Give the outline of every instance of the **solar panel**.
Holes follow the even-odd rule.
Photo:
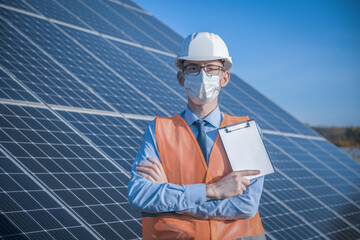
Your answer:
[[[73,216],[73,213],[66,208],[62,202],[54,196],[41,184],[37,184],[31,173],[27,173],[16,160],[6,156],[6,150],[1,148],[0,159],[0,174],[2,185],[2,190],[0,194],[1,221],[1,236],[5,238],[24,239],[32,238],[37,239],[44,239],[53,238],[58,239],[62,238],[73,239],[81,238],[92,239],[96,238],[82,224],[80,220]]]
[[[0,1],[1,36],[0,45],[0,122],[0,239],[141,239],[141,214],[131,209],[127,199],[127,184],[130,177],[131,165],[141,143],[142,135],[150,121],[156,116],[170,116],[184,110],[187,100],[186,92],[177,84],[174,62],[182,37],[131,1],[119,0],[55,0]],[[348,157],[331,144],[297,120],[232,72],[231,82],[220,94],[221,110],[234,115],[248,115],[256,120],[263,130],[265,143],[278,172],[266,177],[265,185],[259,209],[268,239],[360,239],[360,165]]]
[[[127,173],[123,169],[124,164],[115,165],[115,157],[111,161],[107,154],[98,149],[101,145],[95,147],[92,142],[87,143],[85,127],[77,125],[73,128],[59,116],[55,113],[45,108],[33,108],[10,105],[1,105],[2,116],[6,118],[1,124],[2,134],[7,137],[1,140],[2,146],[42,183],[68,207],[101,235],[114,234],[120,229],[127,231],[136,237],[132,230],[137,233],[141,223],[133,217],[138,215],[127,213],[128,205],[126,198],[126,187],[128,179]],[[127,133],[131,132],[130,126],[123,126]],[[117,230],[112,229],[112,223],[116,226]],[[123,223],[124,218],[132,218]],[[9,185],[6,181],[2,181],[5,186]],[[121,125],[117,124],[119,132]],[[131,227],[125,227],[129,223]],[[80,128],[82,133],[77,132]],[[27,183],[23,180],[22,184]]]
[[[22,101],[26,101],[37,102],[36,98],[35,98],[21,86],[21,83],[18,83],[15,79],[15,81],[12,80],[11,75],[7,74],[4,70],[5,69],[0,69],[1,78],[0,79],[2,88],[0,90],[0,97],[4,99],[18,100]]]

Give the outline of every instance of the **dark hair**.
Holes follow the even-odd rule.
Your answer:
[[[179,62],[178,60],[178,64],[181,68],[182,70],[183,66],[183,65],[185,61],[186,60],[180,60]]]
[[[222,63],[223,66],[223,68],[225,64],[225,60],[223,59],[218,59],[218,61]]]

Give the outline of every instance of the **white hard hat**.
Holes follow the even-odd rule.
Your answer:
[[[181,71],[183,66],[182,67],[183,60],[202,61],[221,59],[224,60],[224,67],[227,72],[232,66],[232,60],[229,54],[228,49],[225,43],[217,34],[206,32],[199,32],[197,33],[193,33],[186,37],[182,43],[180,52],[176,59],[175,64]]]

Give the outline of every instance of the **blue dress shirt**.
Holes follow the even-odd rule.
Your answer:
[[[175,211],[184,214],[192,215],[198,218],[207,219],[246,219],[255,215],[258,207],[263,187],[264,177],[259,177],[251,180],[250,184],[242,195],[237,195],[227,199],[206,201],[206,189],[204,183],[200,184],[178,185],[170,183],[166,183],[162,184],[154,183],[137,174],[136,167],[142,162],[150,162],[146,159],[151,156],[160,162],[155,133],[155,120],[152,120],[143,135],[143,142],[140,148],[132,166],[132,176],[128,185],[128,195],[130,204],[133,209],[138,209],[144,212],[154,213]],[[219,128],[224,116],[220,111],[219,106],[203,119],[210,123],[205,126],[205,130],[207,137],[207,156],[209,156],[217,136],[217,129]],[[186,121],[196,138],[198,134],[198,128],[193,124],[198,118],[187,106],[186,110],[179,114]],[[262,130],[258,127],[259,131],[262,135]]]

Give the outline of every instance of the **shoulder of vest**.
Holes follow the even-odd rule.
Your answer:
[[[228,114],[224,112],[222,112],[226,115],[223,117],[226,117],[230,119],[237,120],[244,120],[242,121],[246,120],[249,120],[249,116],[233,116]]]
[[[176,123],[181,122],[182,117],[178,114],[174,115],[170,117],[161,117],[157,116],[156,119],[156,124],[163,123],[161,124],[167,123],[171,123],[169,122]]]
[[[156,118],[154,119],[159,120],[173,120],[178,119],[179,116],[180,118],[179,114],[174,115],[169,117],[164,117],[156,116]]]

